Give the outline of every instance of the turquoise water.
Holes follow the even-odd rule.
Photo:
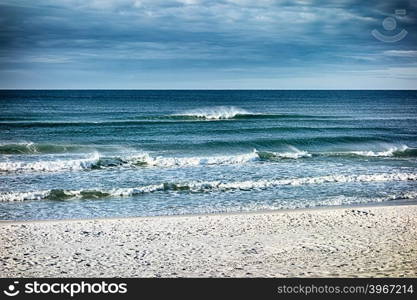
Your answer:
[[[0,219],[48,219],[156,215],[223,212],[297,208],[393,201],[415,201],[417,194],[417,91],[42,91],[35,91],[0,91]]]

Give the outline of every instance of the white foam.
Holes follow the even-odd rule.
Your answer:
[[[259,154],[261,158],[267,158],[290,159],[297,159],[302,158],[311,157],[312,155],[306,151],[302,151],[296,148],[297,147],[290,146],[291,151],[289,152],[259,152],[255,150]]]
[[[405,151],[410,148],[409,147],[405,145],[400,145],[402,146],[392,146],[382,151],[351,151],[350,153],[360,156],[373,157],[388,157],[395,156],[393,155],[397,152],[401,152]]]
[[[231,106],[220,106],[216,107],[210,107],[191,110],[185,112],[177,115],[178,116],[186,116],[193,117],[210,120],[231,119],[239,115],[248,115],[253,114],[243,109],[237,107]]]
[[[115,167],[129,167],[142,166],[167,168],[172,167],[176,168],[218,165],[243,164],[260,160],[299,159],[313,157],[309,152],[300,150],[290,145],[289,147],[291,151],[283,152],[259,151],[255,149],[248,153],[229,155],[202,156],[182,157],[176,157],[154,156],[146,152],[141,152],[130,156],[112,157],[102,157],[102,159],[112,160],[113,159],[120,163],[111,164],[99,163],[100,157],[98,151],[86,158],[70,160],[45,160],[33,162],[13,161],[8,161],[0,162],[0,172],[32,172],[41,171],[48,172],[71,171],[76,171],[84,169],[90,169],[97,165],[98,168]],[[378,152],[368,151],[357,151],[333,153],[333,155],[342,155],[351,154],[360,156],[375,157],[393,156],[400,151],[406,151],[411,148],[404,145],[397,147],[392,147],[387,150]]]
[[[153,157],[146,153],[130,157],[127,160],[132,163],[143,163],[148,166],[161,167],[182,167],[193,166],[216,165],[237,164],[241,164],[249,162],[258,160],[259,158],[257,152],[253,150],[253,152],[244,154],[228,155],[223,156],[195,157],[165,157],[159,156]]]
[[[52,172],[67,171],[80,170],[90,168],[96,163],[97,163],[100,157],[99,153],[95,152],[95,153],[88,157],[87,158],[70,160],[53,160],[32,162],[12,161],[0,162],[0,172],[26,172],[39,171]]]
[[[290,147],[292,151],[290,152],[261,152],[254,149],[252,152],[248,153],[232,155],[224,155],[204,157],[173,157],[151,156],[146,152],[141,154],[129,157],[127,161],[134,164],[137,163],[142,163],[148,166],[159,167],[181,167],[194,166],[217,165],[240,164],[257,161],[260,159],[277,158],[281,158],[296,159],[304,157],[311,157],[311,154],[305,151],[301,151],[294,147]]]
[[[246,181],[230,182],[215,181],[203,182],[198,182],[194,181],[186,183],[150,185],[132,189],[121,189],[110,191],[109,194],[126,195],[131,195],[141,193],[172,189],[179,190],[182,188],[186,188],[192,191],[198,192],[216,190],[224,191],[229,190],[248,190],[261,189],[284,185],[292,185],[296,186],[301,185],[331,183],[367,182],[403,181],[417,181],[417,174],[407,173],[398,173],[394,174],[384,173],[379,174],[361,175],[331,175],[315,177],[310,177],[270,180],[260,180],[254,181],[250,180]]]
[[[224,183],[215,181],[192,186],[198,190],[203,190],[209,188],[221,190],[239,189],[244,190],[260,189],[283,185],[307,185],[312,184],[335,183],[364,182],[373,182],[396,181],[417,180],[417,174],[401,173],[394,174],[384,173],[379,174],[363,175],[331,175],[315,177],[309,177],[286,179],[270,180],[248,181],[234,182]]]
[[[102,193],[111,196],[120,197],[124,197],[160,191],[173,191],[188,190],[194,192],[207,192],[218,191],[241,190],[257,190],[288,185],[294,186],[329,183],[371,182],[404,181],[417,181],[417,174],[409,173],[380,173],[378,174],[346,175],[332,175],[313,177],[291,178],[290,179],[260,180],[253,181],[253,180],[230,182],[217,181],[199,182],[195,181],[180,183],[165,183],[129,188],[123,188],[104,190],[89,190],[89,191]],[[35,200],[44,199],[51,195],[52,190],[47,191],[25,192],[16,192],[0,193],[0,201],[12,201]],[[77,198],[82,197],[86,190],[68,190],[63,193],[70,198]],[[409,195],[401,196],[401,198],[407,197],[410,199],[417,195],[411,192]]]
[[[17,201],[34,200],[38,200],[45,199],[50,193],[51,192],[47,190],[45,191],[25,192],[12,192],[0,193],[0,202],[12,202]]]
[[[153,156],[146,152],[143,152],[125,157],[107,157],[107,159],[115,159],[120,161],[119,166],[131,167],[141,165],[151,167],[161,167],[165,168],[174,167],[185,167],[202,166],[219,165],[242,164],[257,161],[262,157],[262,153],[268,153],[267,156],[283,158],[295,158],[312,156],[306,152],[297,149],[292,152],[279,153],[275,152],[258,152],[255,148],[252,152],[232,155],[201,156],[185,157],[175,157]],[[45,160],[33,162],[13,161],[0,162],[0,172],[32,172],[41,171],[46,172],[75,171],[85,169],[90,169],[95,166],[104,168],[107,166],[99,163],[100,157],[99,153],[95,152],[94,154],[86,158],[73,160]],[[110,164],[109,167],[115,167],[115,165]],[[106,157],[101,158],[106,160]]]

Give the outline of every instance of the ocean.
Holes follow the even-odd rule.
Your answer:
[[[417,91],[335,91],[187,90],[158,91],[132,90],[2,90],[0,94],[0,220],[60,219],[191,214],[289,209],[362,204],[415,202],[417,197]]]

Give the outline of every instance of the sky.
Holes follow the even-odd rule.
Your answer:
[[[335,1],[305,0],[217,0],[0,0],[0,89],[417,89],[417,1],[390,0],[339,0]],[[395,42],[380,41],[372,35],[374,29],[384,37],[396,37],[405,32],[405,37]]]

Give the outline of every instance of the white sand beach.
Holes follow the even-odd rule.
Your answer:
[[[305,210],[213,215],[110,219],[57,221],[0,222],[0,277],[189,277],[388,277],[417,277],[417,205],[385,206]]]

